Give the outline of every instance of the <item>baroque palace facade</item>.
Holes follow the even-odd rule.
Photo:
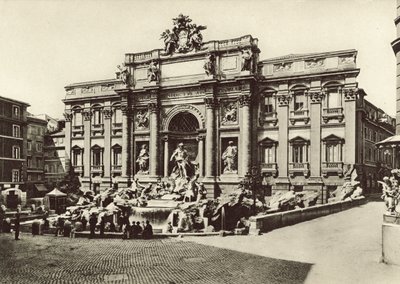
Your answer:
[[[201,30],[206,27],[193,25],[188,17],[180,15],[174,22],[174,28],[163,33],[165,48],[146,52],[125,54],[125,63],[120,66],[115,79],[70,84],[66,86],[65,109],[65,140],[66,158],[79,176],[83,187],[98,191],[117,183],[124,187],[137,178],[142,182],[154,182],[160,177],[168,178],[174,166],[174,150],[183,146],[191,163],[211,196],[234,188],[255,165],[262,173],[264,186],[271,189],[319,190],[323,192],[321,202],[326,201],[328,192],[343,184],[345,176],[359,176],[376,175],[383,169],[390,168],[390,158],[374,149],[370,155],[371,165],[365,166],[364,144],[391,136],[393,132],[394,120],[365,100],[366,93],[358,86],[357,79],[360,70],[356,66],[357,51],[351,50],[286,56],[260,61],[259,56],[258,40],[249,35],[229,40],[202,42]],[[366,136],[364,131],[370,131],[371,136]]]

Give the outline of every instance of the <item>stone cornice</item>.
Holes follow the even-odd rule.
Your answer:
[[[345,76],[350,74],[353,75],[357,76],[359,74],[360,70],[359,68],[355,68],[357,69],[344,70],[326,71],[328,72],[313,73],[291,74],[285,74],[282,76],[275,76],[277,75],[269,76],[261,76],[262,80],[259,81],[262,83],[268,83],[276,81],[285,81],[300,80],[314,78],[319,78],[333,76]]]

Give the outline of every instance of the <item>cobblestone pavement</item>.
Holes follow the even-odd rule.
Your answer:
[[[152,240],[86,239],[73,239],[49,236],[33,236],[23,233],[21,241],[14,241],[12,234],[0,234],[0,283],[157,283],[303,283],[312,265],[305,263],[275,259],[243,253],[175,239]]]

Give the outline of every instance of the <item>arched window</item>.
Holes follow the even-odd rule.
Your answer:
[[[199,123],[196,117],[192,114],[188,112],[181,112],[176,115],[172,118],[168,128],[169,131],[180,132],[196,132],[199,127]]]
[[[115,144],[112,148],[112,165],[115,166],[121,166],[122,164],[122,148],[119,144]]]

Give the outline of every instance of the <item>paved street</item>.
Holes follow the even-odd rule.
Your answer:
[[[105,282],[120,283],[236,283],[302,283],[307,275],[311,264],[267,258],[229,250],[216,248],[204,245],[172,239],[168,240],[105,240],[71,239],[59,237],[22,235],[22,240],[14,241],[11,235],[1,235],[0,239],[1,247],[0,259],[1,283],[101,283]]]
[[[313,264],[305,282],[312,283],[400,283],[400,267],[386,265],[380,262],[381,252],[381,233],[382,215],[385,207],[383,202],[372,201],[359,207],[292,226],[279,229],[260,236],[232,237],[225,237],[185,238],[185,240],[253,254],[267,257],[283,259]]]

